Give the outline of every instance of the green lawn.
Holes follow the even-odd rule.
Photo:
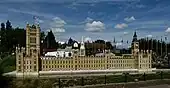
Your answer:
[[[13,55],[9,55],[7,56],[6,56],[0,60],[0,68],[3,72],[4,73],[10,72],[15,70],[16,64],[16,60],[14,55],[12,56]]]
[[[76,78],[64,79],[66,80],[62,79],[59,81],[61,81],[60,84],[62,86],[72,86],[69,84],[82,85],[89,85],[100,84],[111,83],[115,83],[130,82],[135,82],[135,79],[138,79],[138,81],[145,81],[149,80],[162,79],[160,78],[165,79],[170,79],[170,73],[167,72],[165,73],[166,72],[162,73],[162,77],[161,78],[161,73],[151,74],[145,74],[144,76],[144,74],[126,75],[127,76],[123,75],[119,75],[105,76],[107,77],[103,76],[90,77],[80,78]]]

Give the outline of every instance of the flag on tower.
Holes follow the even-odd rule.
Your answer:
[[[43,23],[43,20],[40,20],[38,17],[34,16],[33,17],[34,21],[36,24]]]
[[[38,23],[38,18],[35,16],[33,16],[34,22],[37,23]]]
[[[34,16],[33,17],[33,18],[35,22],[39,20],[38,17]]]
[[[33,19],[36,20],[38,18],[35,16],[33,16]]]

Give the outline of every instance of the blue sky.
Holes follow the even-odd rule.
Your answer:
[[[125,40],[131,40],[134,31],[136,30],[139,37],[144,37],[148,36],[151,37],[151,36],[155,38],[160,39],[160,37],[170,33],[170,0],[0,0],[0,22],[4,22],[7,20],[11,20],[13,26],[25,27],[27,22],[31,24],[34,22],[33,16],[39,17],[38,21],[40,24],[41,30],[46,31],[52,29],[57,39],[64,41],[70,37],[77,40],[81,40],[81,36],[89,37],[93,40],[97,39],[112,40],[112,42],[115,36],[117,41],[121,41],[122,37]]]

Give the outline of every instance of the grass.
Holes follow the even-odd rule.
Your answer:
[[[128,75],[124,76],[126,75],[118,75],[106,76],[106,79],[105,76],[103,76],[89,77],[83,78],[83,81],[82,80],[82,78],[76,78],[68,79],[72,81],[70,81],[62,80],[61,78],[61,86],[65,86],[66,87],[71,86],[68,84],[83,85],[93,85],[97,84],[114,83],[131,82],[135,82],[135,79],[138,79],[138,81],[143,81],[150,80],[161,79],[161,74],[159,73],[155,73],[157,74],[144,74],[146,75],[142,74]],[[170,73],[163,73],[162,75],[162,79],[170,79]]]
[[[81,78],[83,77],[63,78],[59,78],[61,79],[55,78],[38,79],[24,79],[24,81],[20,79],[16,79],[12,84],[14,86],[18,86],[15,88],[51,88],[55,86],[55,87],[60,85],[61,88],[65,87],[76,86],[92,85],[99,84],[103,84],[108,83],[106,84],[113,83],[117,83],[130,82],[134,82],[136,78],[137,79],[140,81],[145,81],[150,80],[161,79],[161,74],[159,73],[155,73],[157,74],[146,74],[144,77],[144,74],[128,75],[124,76],[126,75],[118,75],[102,76],[93,76],[85,77]],[[165,79],[170,79],[170,73],[166,72],[165,74],[165,71],[162,75],[162,78]]]

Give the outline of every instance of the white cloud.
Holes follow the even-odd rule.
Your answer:
[[[45,22],[37,17],[34,17],[35,21],[35,22],[39,24],[40,23],[41,23]]]
[[[129,33],[127,32],[125,32],[122,34],[126,35]]]
[[[122,46],[122,43],[116,43],[116,46]]]
[[[7,3],[11,2],[15,3],[14,2],[16,3],[17,2],[24,2],[22,3],[29,2],[33,3],[37,2],[41,2],[46,3],[46,2],[51,3],[70,3],[74,2],[79,3],[95,3],[105,1],[112,1],[113,2],[114,1],[119,2],[117,1],[121,2],[125,2],[130,0],[4,0],[0,1],[1,2],[9,2]],[[134,1],[135,2],[140,0],[131,0],[129,1]]]
[[[170,28],[169,28],[164,32],[170,33]]]
[[[62,41],[58,41],[58,43],[63,44],[64,44],[66,43]]]
[[[11,12],[20,13],[27,14],[35,16],[41,16],[47,18],[51,18],[55,16],[50,14],[38,12],[35,11],[25,10],[18,9],[10,8],[8,9],[7,10]]]
[[[148,35],[145,37],[151,38],[152,36],[153,35]]]
[[[73,2],[66,7],[74,10],[77,10],[76,6],[81,5],[76,2]]]
[[[145,8],[147,6],[140,4],[135,6],[138,8]]]
[[[115,25],[115,28],[118,29],[123,29],[127,27],[128,27],[128,25],[124,23],[120,24]]]
[[[81,24],[93,22],[93,19],[89,17],[87,17],[84,21],[79,24]]]
[[[86,23],[85,28],[86,31],[93,32],[99,32],[104,30],[105,28],[105,24],[100,21],[94,21],[91,23]]]
[[[128,22],[132,22],[132,21],[136,20],[134,16],[130,17],[128,17],[124,19],[124,20]]]
[[[40,23],[43,23],[44,21],[40,19],[36,20]]]
[[[90,37],[87,37],[83,40],[86,42],[90,42],[91,44],[92,40]]]
[[[92,22],[94,20],[92,19],[93,18],[87,17],[85,21],[86,22]]]
[[[58,33],[65,32],[64,25],[65,27],[66,22],[60,18],[59,17],[55,17],[50,25],[52,27],[50,28],[54,33]]]

